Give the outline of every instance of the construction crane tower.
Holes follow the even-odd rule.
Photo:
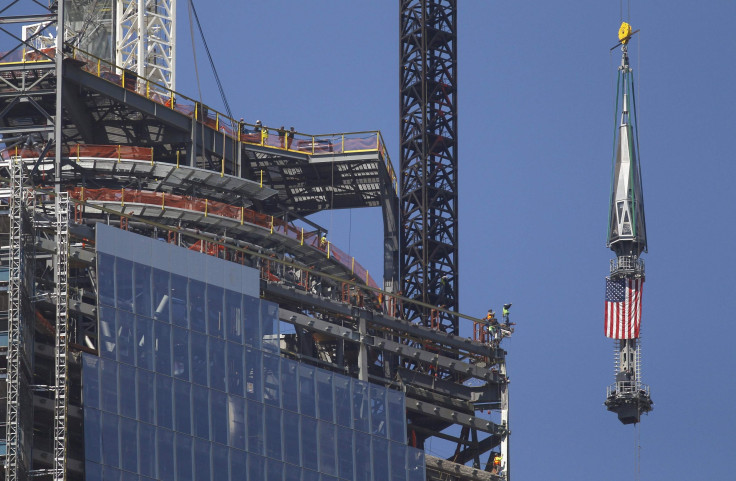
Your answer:
[[[401,0],[400,7],[400,115],[401,146],[400,167],[401,187],[400,202],[402,291],[406,297],[451,310],[458,310],[458,277],[457,86],[457,2],[453,0]],[[436,324],[441,331],[458,335],[458,320],[449,315],[433,314],[428,308],[407,307],[406,315],[409,320],[421,320],[425,325]]]

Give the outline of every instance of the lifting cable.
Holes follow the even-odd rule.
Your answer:
[[[234,118],[228,102],[226,98],[224,90],[218,74],[210,51],[207,43],[194,5],[193,0],[189,0],[190,20],[190,33],[192,36],[193,49],[194,47],[193,29],[191,23],[191,16],[193,15],[195,20],[212,70],[222,100],[228,115],[232,119]],[[196,54],[195,56],[195,72],[196,70]],[[201,91],[200,93],[200,100],[201,98]],[[199,83],[199,78],[197,76],[198,81]]]

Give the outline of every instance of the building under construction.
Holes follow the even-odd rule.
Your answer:
[[[456,1],[400,1],[403,122],[401,171],[396,174],[379,131],[315,135],[241,122],[175,90],[175,0],[69,0],[47,6],[21,0],[1,11],[0,96],[2,247],[0,343],[4,424],[0,433],[4,479],[159,480],[509,480],[508,401],[505,355],[501,342],[514,331],[510,324],[458,313],[456,217]],[[372,207],[383,210],[384,272],[379,276],[340,249],[309,216],[324,210]],[[425,443],[434,438],[448,446],[443,459],[424,452]]]

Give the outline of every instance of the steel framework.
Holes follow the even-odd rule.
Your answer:
[[[176,0],[116,0],[116,65],[134,71],[137,75],[158,83],[170,90],[175,90],[175,70]]]
[[[459,305],[458,298],[457,123],[457,2],[453,0],[403,0],[400,4],[400,56],[401,190],[400,205],[401,241],[401,272],[404,296],[457,311]],[[452,334],[458,334],[458,319],[448,315],[440,315],[433,320],[425,308],[406,307],[406,316],[411,320],[421,319],[424,324],[439,324],[439,329]]]

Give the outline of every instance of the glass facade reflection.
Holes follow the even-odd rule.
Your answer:
[[[259,298],[258,271],[106,226],[98,226],[99,319],[100,357],[83,354],[83,389],[86,480],[275,480],[298,481],[318,480],[417,481],[425,480],[423,452],[407,446],[404,394],[279,356],[278,306]]]

